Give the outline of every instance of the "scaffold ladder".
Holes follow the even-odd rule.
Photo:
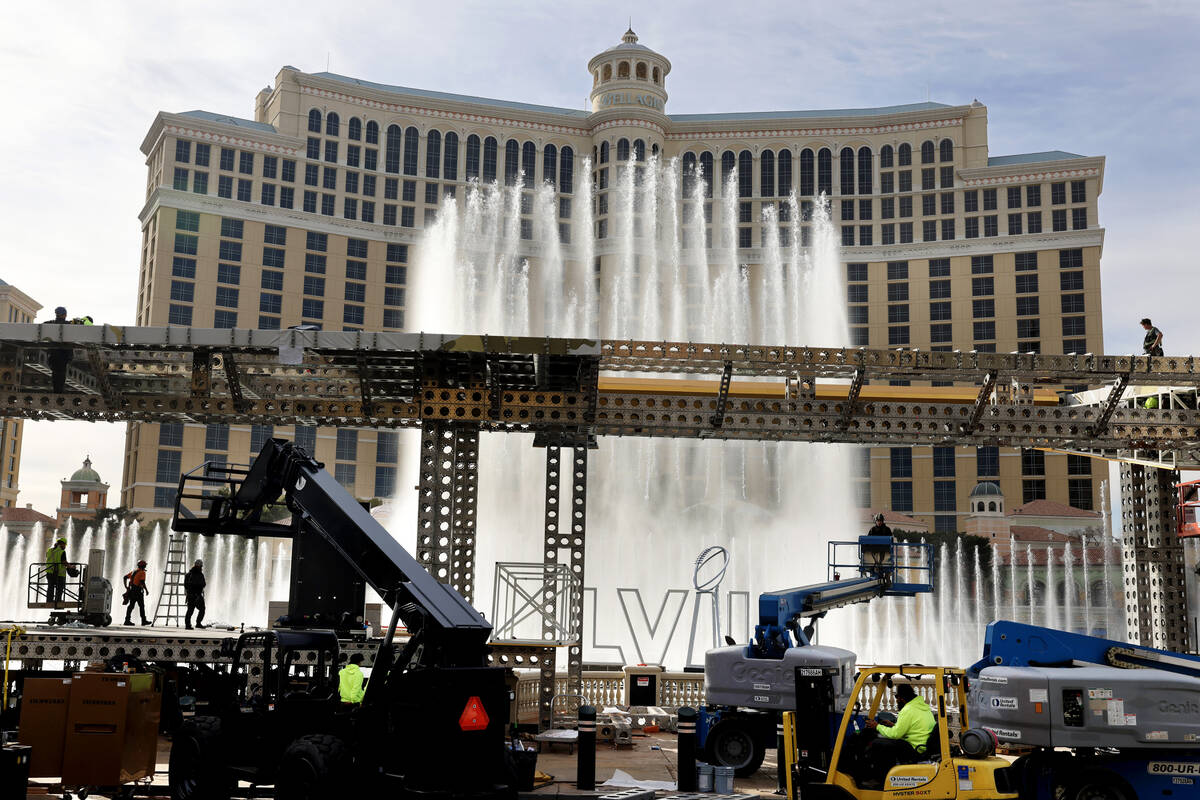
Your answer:
[[[186,571],[186,551],[187,545],[186,534],[172,531],[169,538],[164,578],[155,612],[154,625],[179,626],[183,624],[186,611],[186,595],[184,585],[184,579]]]

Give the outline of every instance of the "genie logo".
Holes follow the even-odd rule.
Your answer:
[[[600,97],[600,106],[605,107],[619,105],[638,105],[662,111],[664,101],[650,94],[639,94],[631,92],[606,93]]]
[[[734,680],[739,682],[776,683],[783,681],[783,669],[779,666],[759,666],[743,662],[737,662],[731,670],[731,675]]]
[[[1193,701],[1186,701],[1178,703],[1173,703],[1166,701],[1161,701],[1158,706],[1158,710],[1163,713],[1176,714],[1181,714],[1200,715],[1200,703]]]

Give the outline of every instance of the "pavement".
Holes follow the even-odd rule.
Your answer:
[[[538,788],[533,793],[522,793],[522,797],[536,798],[555,797],[595,797],[621,789],[601,785],[619,770],[638,780],[676,781],[677,751],[673,734],[659,732],[652,734],[634,733],[632,745],[618,746],[602,742],[597,744],[596,761],[596,791],[580,792],[575,788],[577,755],[570,753],[565,745],[544,746],[538,757],[537,770],[552,776],[551,782]],[[774,798],[776,764],[772,749],[757,774],[745,779],[735,779],[735,792]],[[28,800],[43,800],[63,797],[51,779],[35,779],[30,785],[27,796]],[[167,781],[170,741],[160,736],[156,762],[158,771],[153,780],[154,785],[165,786]],[[102,794],[90,794],[89,798],[97,800],[109,797]],[[150,797],[168,797],[167,792],[150,795]],[[138,797],[148,796],[139,791]]]

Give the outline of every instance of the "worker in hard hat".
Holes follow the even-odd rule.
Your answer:
[[[876,513],[873,519],[874,523],[873,527],[869,530],[868,535],[875,536],[885,536],[892,537],[893,533],[889,526],[886,525],[885,518],[883,513]]]
[[[364,658],[361,653],[354,653],[349,658],[349,663],[339,671],[339,692],[342,703],[356,705],[361,703],[365,693],[364,686],[364,677],[361,667]]]
[[[148,625],[153,624],[146,617],[144,600],[148,589],[146,572],[147,562],[143,560],[138,560],[136,568],[125,575],[123,579],[126,590],[123,601],[127,606],[125,625],[133,625],[132,617],[135,604],[140,612],[142,625]]]
[[[204,589],[206,582],[203,572],[203,560],[197,559],[192,567],[184,577],[184,587],[187,605],[185,620],[186,629],[193,629],[192,618],[193,613],[197,613],[195,628],[202,629],[208,627],[203,624],[205,613]]]
[[[73,347],[56,347],[49,350],[47,355],[51,373],[52,390],[56,393],[63,393],[65,389],[66,371],[73,357]],[[60,306],[55,308],[55,316],[49,323],[60,324],[75,324],[75,321],[67,318],[67,308]]]
[[[911,684],[905,683],[896,687],[895,696],[899,711],[894,723],[873,719],[866,721],[866,729],[875,731],[876,737],[867,744],[863,761],[864,773],[860,785],[866,788],[871,784],[881,785],[890,769],[898,764],[917,762],[926,752],[930,735],[936,727],[936,720],[930,707],[921,696],[917,694]]]
[[[47,602],[55,604],[56,609],[63,599],[65,588],[67,572],[67,561],[65,551],[67,542],[65,538],[59,537],[47,551],[46,558]]]

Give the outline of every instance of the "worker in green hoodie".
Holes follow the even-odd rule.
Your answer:
[[[867,728],[874,730],[877,735],[866,747],[865,758],[867,769],[866,782],[882,782],[890,769],[898,764],[912,763],[920,760],[926,752],[929,736],[936,726],[935,716],[923,697],[917,694],[911,684],[904,683],[896,687],[895,696],[900,710],[895,722],[891,724],[870,720],[866,722]]]
[[[349,663],[339,671],[339,691],[341,702],[348,704],[360,704],[364,696],[364,677],[360,666],[364,659],[362,653],[355,653],[349,657]]]

